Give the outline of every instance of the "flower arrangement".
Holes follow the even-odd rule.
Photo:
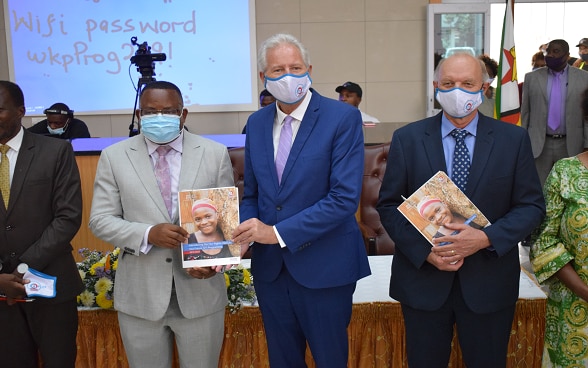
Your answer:
[[[240,265],[224,272],[224,276],[227,289],[228,304],[228,308],[231,313],[235,313],[245,304],[253,305],[256,301],[256,296],[253,284],[253,279],[249,269],[243,267]]]
[[[83,248],[78,251],[83,258],[78,264],[78,270],[82,279],[85,289],[77,298],[79,308],[80,307],[112,309],[114,301],[113,294],[116,272],[118,265],[118,258],[120,253],[120,249],[116,248],[111,252],[104,252]],[[255,291],[253,285],[253,279],[249,270],[240,265],[224,272],[224,276],[227,289],[227,296],[229,301],[228,308],[231,313],[235,313],[245,304],[253,305],[256,301]]]
[[[116,272],[118,264],[119,248],[115,248],[112,252],[103,253],[103,252],[86,248],[81,248],[79,252],[83,258],[82,262],[78,263],[78,270],[82,279],[85,289],[78,297],[78,306],[87,307],[97,307],[105,309],[109,309],[113,308],[113,292]]]

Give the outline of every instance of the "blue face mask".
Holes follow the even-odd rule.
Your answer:
[[[148,139],[154,143],[158,144],[162,144],[170,142],[177,138],[180,133],[180,116],[156,114],[141,117],[140,122],[140,129],[142,134]]]

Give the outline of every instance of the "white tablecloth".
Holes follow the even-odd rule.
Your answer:
[[[392,256],[369,256],[369,261],[372,273],[371,275],[358,281],[356,290],[353,296],[353,303],[380,302],[390,302],[395,301],[389,295],[389,284],[391,273]],[[545,299],[546,295],[537,284],[535,280],[531,277],[521,268],[520,280],[519,299]],[[244,267],[250,267],[250,259],[243,259],[241,263]]]

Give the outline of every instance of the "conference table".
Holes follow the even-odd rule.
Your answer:
[[[388,287],[391,270],[392,256],[370,256],[369,260],[372,271],[372,275],[359,281],[353,297],[353,309],[351,322],[348,329],[350,350],[348,367],[406,367],[404,325],[400,305],[388,296]],[[531,276],[521,269],[519,298],[512,327],[507,359],[507,367],[540,367],[545,325],[546,296]],[[77,368],[129,367],[119,332],[116,311],[112,310],[79,310],[78,353],[76,364]],[[219,368],[242,367],[269,367],[264,329],[259,309],[255,306],[248,306],[233,314],[225,312],[225,336],[219,364]],[[454,335],[450,364],[451,367],[464,367],[458,343]],[[307,349],[307,363],[309,367],[315,367],[311,354]],[[249,267],[249,260],[241,260],[245,267]],[[176,355],[172,367],[179,367]]]

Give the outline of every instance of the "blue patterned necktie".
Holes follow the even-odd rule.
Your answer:
[[[452,165],[452,179],[457,186],[464,192],[466,187],[469,174],[470,164],[470,158],[469,151],[465,143],[465,138],[469,133],[465,130],[454,129],[450,134],[456,141]]]

